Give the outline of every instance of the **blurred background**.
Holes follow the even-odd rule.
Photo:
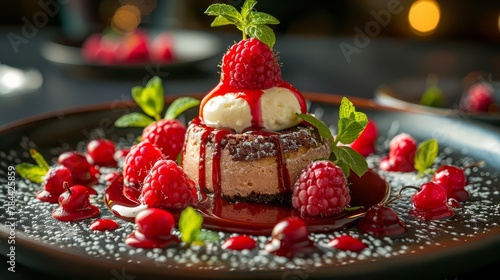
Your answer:
[[[267,12],[278,18],[281,23],[273,28],[280,33],[308,35],[330,35],[347,36],[356,34],[355,28],[376,19],[378,12],[380,22],[385,19],[383,11],[394,9],[388,24],[378,31],[378,36],[405,38],[433,38],[457,40],[481,40],[492,42],[500,42],[500,1],[477,0],[473,1],[441,0],[359,0],[355,1],[341,0],[332,1],[262,0],[258,4],[258,10]],[[3,1],[0,13],[0,25],[23,25],[26,19],[46,20],[40,17],[40,7],[43,2],[49,11],[56,2],[60,3],[61,14],[48,18],[47,25],[62,26],[67,35],[77,37],[84,36],[114,24],[121,28],[131,28],[138,25],[157,28],[172,27],[199,29],[208,29],[213,18],[202,14],[211,3],[219,2],[241,7],[243,0],[214,1],[202,0],[50,0],[41,1],[22,0],[18,1]],[[235,32],[234,28],[220,28],[211,32]]]

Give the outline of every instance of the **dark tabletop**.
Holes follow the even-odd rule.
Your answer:
[[[441,76],[462,78],[471,71],[482,70],[497,77],[500,72],[500,49],[498,44],[480,42],[417,40],[405,40],[379,37],[371,38],[361,46],[351,37],[314,37],[279,35],[275,48],[279,53],[283,78],[302,91],[330,93],[367,98],[373,98],[375,89],[382,84],[413,76],[425,76],[431,73]],[[13,125],[24,118],[53,111],[100,103],[110,102],[130,99],[130,88],[137,85],[144,85],[149,77],[156,75],[163,78],[166,94],[183,94],[206,93],[219,81],[218,66],[223,51],[235,40],[239,39],[238,34],[228,33],[215,34],[220,38],[223,47],[220,54],[187,69],[166,70],[158,68],[154,65],[130,72],[99,73],[76,68],[67,68],[49,62],[43,58],[40,51],[44,44],[56,36],[57,30],[49,28],[42,28],[32,37],[17,46],[17,52],[12,43],[12,34],[22,34],[21,27],[0,29],[0,63],[23,68],[32,67],[39,69],[44,77],[42,87],[37,92],[11,96],[0,96],[0,126]],[[0,279],[34,279],[46,277],[20,264],[16,264],[16,273],[7,272],[6,259],[3,255],[0,259],[4,265],[0,271]],[[488,279],[486,275],[498,275],[498,262],[494,264],[487,264],[481,269],[457,275],[450,275],[449,279]],[[346,49],[351,51],[350,55],[345,55]]]

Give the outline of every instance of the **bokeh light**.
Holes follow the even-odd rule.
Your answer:
[[[436,1],[432,0],[418,0],[411,5],[408,16],[408,20],[411,28],[416,34],[421,35],[427,35],[431,33],[436,30],[440,20],[441,14],[439,5]]]
[[[111,24],[112,28],[120,32],[127,32],[133,30],[137,28],[141,22],[141,12],[139,8],[134,5],[128,4],[120,7],[116,10],[112,18]]]

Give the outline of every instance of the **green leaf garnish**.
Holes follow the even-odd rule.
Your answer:
[[[179,218],[178,227],[181,235],[181,239],[184,243],[189,244],[195,243],[198,244],[203,244],[206,242],[218,241],[218,236],[215,232],[204,230],[202,232],[203,216],[199,213],[192,207],[188,206],[181,213]]]
[[[421,143],[417,149],[414,159],[414,166],[417,171],[421,174],[429,174],[434,171],[430,168],[432,166],[434,161],[438,154],[439,150],[439,145],[437,139],[431,138]]]
[[[342,164],[338,164],[346,175],[347,177],[351,170],[353,171],[359,176],[363,175],[368,169],[366,159],[360,154],[349,146],[337,146],[336,149],[333,149],[333,153],[335,154],[336,158],[341,160]]]
[[[155,120],[148,116],[142,113],[138,112],[134,112],[122,116],[117,119],[114,123],[116,127],[145,127],[155,121]]]
[[[135,101],[142,110],[148,115],[152,117],[156,120],[161,120],[161,114],[164,108],[164,91],[161,79],[155,76],[150,79],[145,87],[137,86],[132,88],[132,96]]]
[[[298,117],[317,128],[321,136],[327,139],[332,143],[331,149],[332,153],[329,158],[332,161],[340,167],[341,167],[346,177],[348,177],[352,169],[358,176],[362,176],[368,169],[368,165],[365,158],[352,148],[346,145],[351,143],[358,138],[368,123],[368,118],[364,113],[356,111],[352,102],[347,98],[343,96],[339,110],[338,132],[336,137],[333,137],[330,130],[327,125],[315,117],[309,114],[297,114]]]
[[[30,154],[33,159],[36,163],[36,165],[31,163],[20,163],[15,166],[16,171],[20,176],[29,180],[36,183],[43,183],[43,176],[45,176],[48,171],[50,167],[47,162],[44,158],[39,152],[34,149],[30,149]]]
[[[200,105],[200,100],[190,97],[181,97],[176,99],[169,105],[165,114],[164,119],[174,119],[184,112],[189,109],[197,106]]]
[[[438,79],[436,75],[430,74],[427,78],[426,85],[427,83],[427,87],[426,89],[422,95],[419,102],[422,105],[433,107],[444,107],[446,103],[446,101],[444,95],[442,91],[438,86]]]
[[[148,82],[145,87],[137,86],[133,87],[131,91],[133,99],[142,110],[144,112],[133,112],[122,116],[117,119],[114,124],[117,127],[145,127],[154,122],[160,120],[165,106],[164,88],[161,79],[154,75]],[[173,101],[167,109],[165,113],[164,119],[174,119],[187,110],[200,104],[198,99],[190,97],[179,97]]]
[[[266,25],[271,24],[279,24],[279,20],[269,14],[255,11],[254,7],[258,2],[254,0],[246,0],[241,8],[241,12],[238,12],[234,6],[220,3],[210,5],[206,10],[205,14],[216,17],[211,24],[212,27],[234,24],[243,34],[243,39],[245,39],[249,36],[258,39],[269,46],[272,49],[276,41],[276,38],[273,30]]]

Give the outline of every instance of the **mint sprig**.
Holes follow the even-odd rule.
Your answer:
[[[49,170],[50,166],[44,158],[45,157],[33,148],[29,150],[31,158],[37,163],[35,164],[25,162],[18,164],[15,167],[16,171],[20,176],[29,180],[35,183],[43,183],[43,178]]]
[[[432,174],[435,170],[431,168],[434,162],[434,161],[438,154],[439,150],[439,145],[437,139],[432,138],[422,142],[418,147],[414,159],[414,168],[418,171],[420,175],[428,174]]]
[[[255,0],[246,0],[242,6],[240,12],[232,5],[219,3],[210,5],[205,12],[207,15],[216,17],[211,24],[212,27],[222,26],[226,25],[233,24],[243,33],[243,39],[250,37],[256,38],[258,39],[267,45],[272,49],[276,41],[276,37],[273,30],[267,25],[272,24],[279,24],[279,20],[269,14],[255,11],[254,8],[257,3]]]
[[[202,229],[203,221],[203,216],[199,213],[192,207],[188,206],[181,213],[179,219],[178,226],[181,236],[181,240],[188,245],[192,244],[203,245],[207,242],[215,242],[219,240],[219,236],[216,232]]]
[[[347,98],[343,96],[339,109],[338,132],[335,138],[333,135],[327,125],[315,117],[309,114],[297,114],[301,119],[316,127],[321,136],[329,140],[331,144],[331,150],[332,152],[329,159],[342,168],[343,171],[346,177],[348,177],[352,169],[358,176],[362,176],[368,169],[368,165],[365,158],[356,151],[347,145],[350,144],[356,140],[365,128],[368,123],[368,117],[364,113],[356,111],[352,102]]]
[[[117,127],[141,127],[143,128],[156,121],[162,119],[162,115],[165,108],[165,96],[162,82],[160,78],[154,75],[148,82],[145,87],[140,86],[136,86],[131,89],[132,97],[133,99],[142,110],[144,112],[133,112],[122,116],[117,119],[114,124]],[[200,101],[198,99],[190,97],[179,97],[169,105],[163,117],[165,119],[174,119],[188,109],[199,105]]]

